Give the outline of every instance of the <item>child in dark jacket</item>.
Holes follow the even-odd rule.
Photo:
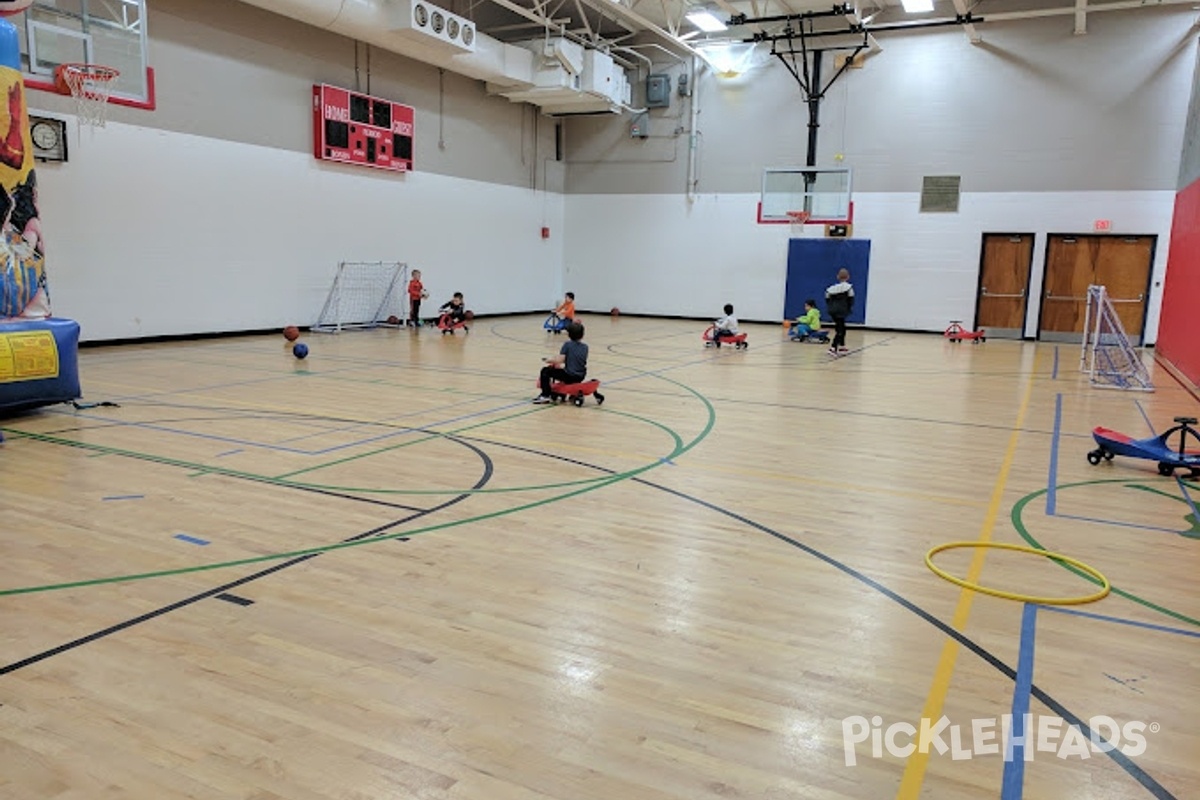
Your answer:
[[[853,287],[849,280],[850,276],[848,269],[842,268],[837,274],[838,283],[827,288],[825,296],[827,310],[834,323],[835,329],[835,336],[829,351],[833,356],[849,352],[845,345],[846,325],[846,319],[852,313],[854,301],[854,292]]]

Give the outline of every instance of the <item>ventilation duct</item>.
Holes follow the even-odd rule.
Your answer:
[[[477,31],[473,22],[424,0],[241,0],[247,4],[487,83],[488,92],[542,107],[546,113],[594,113],[598,111],[620,112],[622,103],[628,105],[628,81],[622,69],[608,56],[564,39],[544,38],[518,46],[505,43]]]
[[[489,92],[503,96],[514,102],[525,102],[537,105],[547,114],[588,114],[619,111],[630,103],[631,89],[623,69],[607,54],[597,50],[587,49],[571,41],[555,37],[519,42],[516,46],[527,50],[535,57],[532,86],[507,88],[491,84],[487,87]]]

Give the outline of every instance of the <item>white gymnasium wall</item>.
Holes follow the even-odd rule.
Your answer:
[[[80,321],[85,341],[244,330],[314,322],[340,260],[399,260],[421,269],[435,304],[457,290],[465,292],[469,307],[482,314],[540,309],[561,291],[563,195],[418,171],[404,176],[318,162],[308,153],[111,122],[106,129],[73,137],[69,164],[39,166],[39,197],[48,246],[48,274],[54,313]],[[552,239],[540,238],[543,223],[551,228]]]
[[[563,286],[576,292],[581,309],[600,311],[616,306],[626,313],[662,314],[704,318],[717,316],[724,302],[732,302],[743,320],[779,321],[782,317],[790,225],[755,225],[756,194],[701,194],[691,206],[682,195],[568,195],[566,203],[568,253]],[[973,320],[983,232],[1036,234],[1031,291],[1041,286],[1046,237],[1050,233],[1088,233],[1097,219],[1112,219],[1115,233],[1158,235],[1147,340],[1155,341],[1174,199],[1173,190],[1145,191],[1005,192],[963,193],[957,214],[920,214],[918,193],[855,193],[855,238],[871,239],[871,277],[866,322],[873,327],[941,331],[951,319]],[[1037,302],[1032,302],[1026,332],[1036,333]],[[821,235],[823,229],[809,226],[805,235]]]

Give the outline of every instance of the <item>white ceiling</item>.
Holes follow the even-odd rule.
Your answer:
[[[449,10],[475,20],[480,30],[505,42],[565,33],[568,37],[602,46],[665,46],[677,53],[686,53],[695,45],[705,42],[749,39],[755,35],[778,35],[790,24],[795,31],[801,23],[816,30],[849,30],[851,24],[865,22],[869,29],[881,32],[890,27],[928,24],[932,21],[948,21],[969,14],[982,23],[958,26],[967,37],[977,41],[986,33],[986,23],[1022,18],[1040,18],[1078,33],[1086,33],[1087,17],[1093,13],[1163,6],[1200,4],[1200,0],[960,0],[935,0],[935,11],[924,14],[907,14],[898,0],[846,0],[845,4],[822,0],[444,0]],[[684,17],[692,10],[707,9],[724,22],[740,13],[750,20],[815,12],[829,12],[844,6],[850,9],[848,16],[839,14],[801,21],[795,19],[736,25],[721,33],[703,34]],[[848,40],[861,39],[861,34]]]

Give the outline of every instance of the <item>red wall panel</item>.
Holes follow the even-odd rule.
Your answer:
[[[1200,385],[1200,180],[1196,180],[1177,194],[1172,228],[1169,259],[1165,282],[1159,330],[1156,346],[1159,353],[1184,374],[1195,385]]]

